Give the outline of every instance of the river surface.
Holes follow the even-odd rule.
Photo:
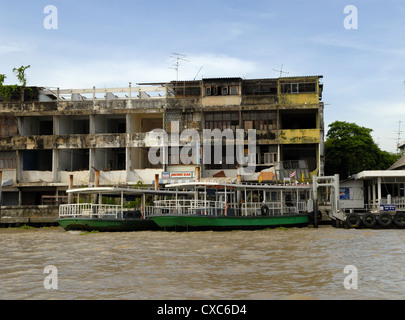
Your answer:
[[[168,232],[86,233],[71,231],[67,232],[60,228],[22,229],[0,229],[0,299],[20,300],[25,299],[90,299],[177,300],[224,299],[228,300],[297,299],[320,299],[324,300],[345,299],[405,299],[405,230],[348,230],[322,226],[318,229],[307,228],[275,229],[256,231],[206,232]],[[52,271],[44,270],[48,266],[53,266]],[[345,266],[352,266],[348,271],[344,273]]]

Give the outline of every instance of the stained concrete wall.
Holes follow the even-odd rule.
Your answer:
[[[49,224],[57,224],[58,214],[58,206],[18,206],[6,207],[1,207],[0,222],[0,226],[18,225]]]

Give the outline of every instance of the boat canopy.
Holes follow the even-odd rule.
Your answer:
[[[194,188],[203,187],[211,187],[245,189],[261,189],[259,190],[266,189],[278,189],[282,190],[291,189],[308,189],[306,190],[312,189],[312,185],[308,184],[297,184],[285,185],[279,184],[281,185],[271,184],[248,184],[244,183],[240,184],[234,183],[220,183],[212,181],[195,181],[193,182],[182,183],[170,184],[166,185],[167,188],[173,188],[173,187],[177,188],[196,187]]]
[[[70,193],[93,194],[136,194],[165,195],[169,195],[173,194],[173,190],[165,190],[143,189],[128,188],[110,187],[87,187],[85,188],[81,188],[69,189],[65,192]],[[190,192],[191,191],[178,191],[178,195],[179,194],[187,195],[192,193]]]

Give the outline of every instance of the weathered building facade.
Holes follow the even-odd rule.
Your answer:
[[[183,164],[172,145],[168,147],[167,163],[151,163],[149,155],[150,149],[157,145],[156,136],[151,133],[155,129],[163,129],[170,136],[174,130],[173,123],[178,124],[177,130],[193,129],[200,134],[206,129],[256,130],[255,172],[243,179],[257,181],[261,172],[272,172],[275,179],[281,180],[287,177],[289,172],[295,172],[296,180],[309,179],[312,174],[323,175],[323,147],[324,131],[321,75],[267,79],[220,78],[203,79],[198,81],[173,81],[169,83],[141,84],[124,88],[64,90],[32,87],[28,88],[31,94],[15,94],[7,101],[0,96],[0,170],[3,176],[2,205],[41,205],[64,196],[73,174],[75,186],[94,185],[96,173],[98,185],[111,185],[132,186],[140,181],[147,185],[153,184],[155,175],[159,174],[162,184],[165,180],[195,178],[196,166],[202,178],[217,176],[236,177],[239,165],[227,161],[225,151],[221,163],[202,163],[200,155],[190,164]],[[186,143],[179,141],[180,146]]]

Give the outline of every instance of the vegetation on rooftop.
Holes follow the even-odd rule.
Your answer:
[[[0,95],[5,101],[9,101],[9,100],[13,93],[17,93],[18,92],[22,89],[26,89],[26,88],[27,78],[25,73],[26,69],[30,68],[30,65],[26,66],[22,66],[18,68],[13,68],[13,72],[17,78],[20,84],[8,85],[4,85],[5,79],[8,77],[4,74],[0,74]],[[31,91],[31,89],[27,88],[28,89]]]

